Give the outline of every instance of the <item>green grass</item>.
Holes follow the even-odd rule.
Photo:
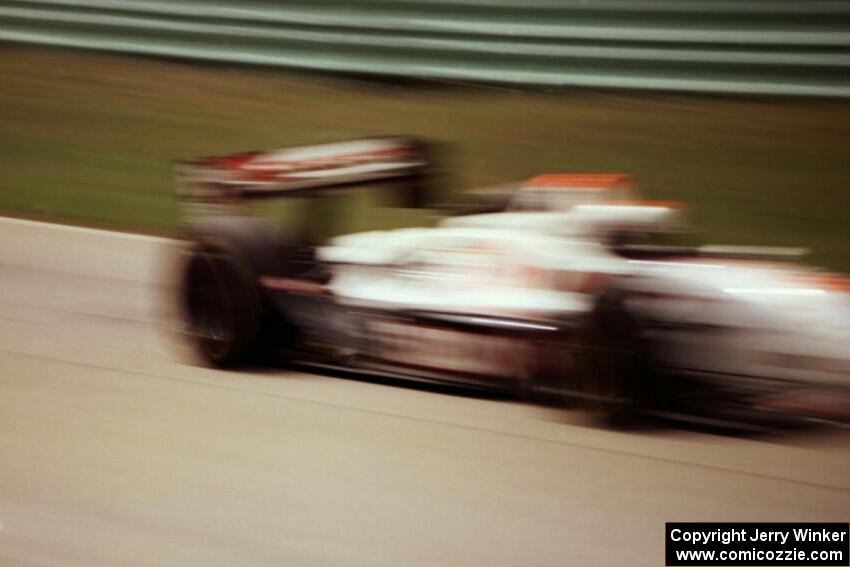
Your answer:
[[[412,134],[447,142],[452,149],[447,165],[455,171],[454,190],[520,179],[544,171],[621,171],[633,173],[648,197],[681,200],[691,205],[691,218],[713,242],[806,246],[816,251],[811,261],[850,271],[850,102],[779,99],[752,100],[651,94],[527,93],[478,88],[404,87],[305,76],[273,70],[202,66],[137,58],[3,46],[0,61],[0,210],[6,214],[147,232],[169,232],[178,220],[170,185],[170,161],[175,158],[310,143],[379,134]]]

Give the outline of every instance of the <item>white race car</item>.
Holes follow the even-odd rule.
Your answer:
[[[230,365],[258,346],[274,342],[290,361],[320,367],[578,399],[615,421],[643,413],[726,421],[791,415],[840,420],[850,418],[850,282],[841,276],[807,268],[790,260],[794,250],[683,246],[676,243],[687,235],[678,203],[636,200],[634,183],[629,176],[613,174],[546,174],[532,179],[511,192],[499,212],[458,216],[441,221],[436,227],[368,232],[338,237],[305,253],[258,235],[257,228],[233,217],[196,231],[182,287],[187,326],[209,362]],[[418,160],[394,147],[379,147],[382,180],[392,168],[384,156],[390,155],[405,172]]]

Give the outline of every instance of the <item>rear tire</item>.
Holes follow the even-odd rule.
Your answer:
[[[179,288],[184,332],[204,361],[215,367],[229,368],[252,362],[258,362],[267,352],[270,345],[269,326],[270,313],[252,270],[247,262],[240,254],[225,243],[210,244],[201,242],[195,245],[186,258]]]

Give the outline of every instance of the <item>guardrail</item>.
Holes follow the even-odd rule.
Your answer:
[[[850,1],[720,0],[250,0],[226,2],[213,0],[0,0],[0,40],[187,58],[364,74],[549,87],[592,87],[752,94],[850,97]]]

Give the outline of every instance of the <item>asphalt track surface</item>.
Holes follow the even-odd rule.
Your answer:
[[[4,219],[0,229],[0,565],[229,565],[558,565],[662,565],[664,521],[843,521],[850,519],[850,431],[831,428],[756,438],[742,438],[671,428],[636,433],[598,429],[575,415],[513,403],[361,380],[282,371],[220,372],[193,365],[162,329],[161,302],[166,240]]]

